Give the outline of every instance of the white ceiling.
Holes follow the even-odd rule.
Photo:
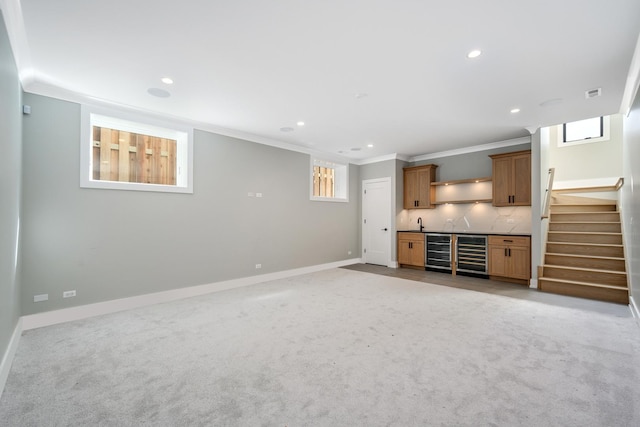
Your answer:
[[[640,0],[422,0],[171,0],[1,0],[18,18],[21,7],[24,28],[12,31],[12,43],[18,54],[25,91],[44,94],[71,93],[206,124],[258,141],[279,141],[301,147],[345,156],[355,161],[394,153],[411,156],[456,149],[530,135],[526,129],[619,112],[631,61],[640,29]],[[157,87],[171,92],[168,98],[153,97],[146,91]],[[601,97],[586,100],[584,91],[602,87]],[[465,57],[471,49],[482,49],[482,55],[474,60]],[[167,75],[175,81],[170,87],[159,80]],[[284,126],[296,129],[287,133],[280,131]],[[522,110],[516,114],[509,113],[514,107]],[[295,124],[302,119],[304,128]]]

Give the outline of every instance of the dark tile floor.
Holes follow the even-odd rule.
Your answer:
[[[342,268],[364,272],[411,280],[475,291],[500,295],[513,298],[524,299],[559,306],[593,311],[620,317],[633,317],[630,308],[626,305],[597,301],[541,292],[523,285],[513,284],[481,278],[458,275],[453,277],[450,273],[399,268],[395,269],[371,264],[353,264]]]

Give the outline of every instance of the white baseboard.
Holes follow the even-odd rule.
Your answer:
[[[530,279],[530,283],[529,288],[536,289],[538,288],[538,280],[536,279]]]
[[[1,398],[10,371],[15,354],[17,350],[20,338],[22,334],[23,328],[23,323],[21,318],[19,318],[6,351],[2,358],[0,365],[0,396]]]
[[[399,265],[397,261],[390,261],[388,265],[387,266],[388,268],[392,268],[396,269],[400,266]]]
[[[637,319],[640,319],[640,310],[633,296],[630,296],[629,300],[630,300],[629,306],[633,316]]]
[[[113,300],[30,315],[22,316],[22,329],[27,330],[116,312],[160,303],[168,302],[195,296],[252,285],[264,282],[286,278],[354,264],[363,262],[359,257],[347,260],[265,274],[201,285]]]

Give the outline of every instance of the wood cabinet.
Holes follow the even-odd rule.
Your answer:
[[[398,264],[406,266],[414,266],[424,268],[425,264],[425,235],[422,233],[400,232],[398,234]]]
[[[530,249],[530,237],[522,236],[496,236],[488,236],[488,251],[489,255],[488,266],[489,275],[504,279],[515,279],[510,281],[514,281],[518,283],[528,284],[531,274]]]
[[[435,174],[437,165],[431,164],[427,165],[403,168],[403,186],[404,190],[403,199],[403,203],[404,209],[423,209],[436,207],[432,203],[435,199],[435,188],[430,185],[435,181]]]
[[[493,166],[492,182],[493,184],[493,206],[531,206],[531,150],[526,150],[510,153],[491,155]]]

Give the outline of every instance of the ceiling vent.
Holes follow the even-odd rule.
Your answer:
[[[601,96],[602,89],[600,88],[595,89],[589,90],[585,92],[585,98],[588,99],[597,97]]]

